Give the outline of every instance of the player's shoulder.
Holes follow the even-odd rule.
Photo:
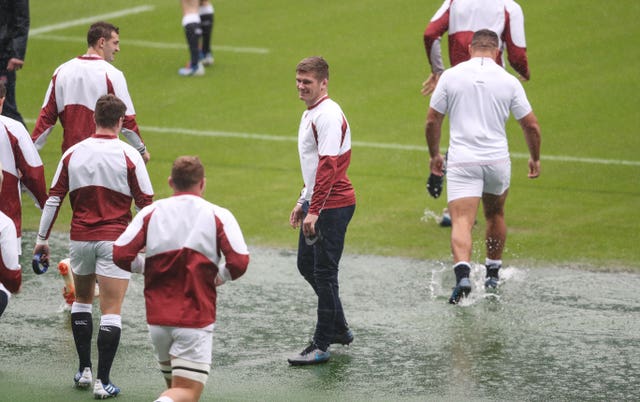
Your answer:
[[[4,233],[6,233],[10,235],[13,233],[12,237],[16,237],[16,229],[13,220],[1,211],[0,212],[0,233],[6,234]]]
[[[24,137],[25,135],[30,138],[30,136],[23,124],[16,120],[12,118],[2,115],[0,115],[0,123],[3,127],[2,128],[10,132],[15,136],[19,136]]]

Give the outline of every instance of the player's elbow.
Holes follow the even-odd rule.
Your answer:
[[[227,258],[226,266],[231,276],[231,280],[235,280],[245,274],[249,264],[250,258],[248,254],[237,254],[231,259]]]

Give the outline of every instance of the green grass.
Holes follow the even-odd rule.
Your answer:
[[[425,150],[386,150],[355,145],[349,174],[357,190],[358,207],[349,231],[346,252],[402,256],[450,261],[448,230],[421,219],[427,209],[439,214],[446,200],[429,198],[424,189],[428,162],[423,130],[428,100],[418,93],[428,70],[422,43],[422,30],[441,1],[406,0],[395,2],[329,0],[319,4],[309,1],[216,1],[215,45],[270,49],[267,55],[216,50],[216,65],[202,78],[182,79],[175,72],[187,59],[186,47],[147,47],[128,43],[132,41],[183,44],[179,5],[173,0],[157,0],[151,12],[111,19],[121,30],[121,50],[114,64],[125,72],[141,126],[176,128],[175,134],[141,131],[153,157],[148,166],[158,198],[170,194],[166,182],[172,160],[180,154],[199,154],[207,166],[207,198],[234,211],[250,244],[294,248],[296,235],[286,222],[301,185],[295,140],[303,105],[297,98],[294,83],[295,64],[306,55],[322,54],[331,64],[330,95],[341,104],[351,124],[353,141],[418,146]],[[628,41],[640,35],[635,19],[640,10],[640,3],[633,0],[612,2],[584,1],[577,5],[549,0],[523,2],[532,80],[524,85],[543,129],[542,176],[536,181],[526,179],[526,160],[515,158],[507,216],[509,235],[505,261],[574,263],[589,268],[639,270],[640,170],[637,101],[639,50]],[[46,33],[30,39],[26,64],[18,78],[18,103],[25,118],[36,118],[52,71],[61,63],[85,51],[86,24],[55,31],[50,34],[78,39],[74,43],[50,39]],[[138,6],[124,0],[91,4],[78,0],[58,3],[36,0],[31,2],[32,28]],[[183,135],[179,129],[260,134],[291,137],[289,142]],[[42,153],[49,182],[59,158],[60,128],[56,129]],[[544,155],[633,161],[628,165],[546,160]],[[512,153],[526,153],[526,145],[516,122],[508,122]],[[34,231],[40,219],[36,209],[25,200],[24,227]],[[68,230],[69,215],[67,208],[59,217],[56,230]],[[474,235],[480,247],[484,226],[481,219]]]

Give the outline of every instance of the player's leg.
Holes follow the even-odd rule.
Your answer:
[[[9,298],[9,293],[0,283],[0,318],[8,304]]]
[[[71,326],[79,361],[78,370],[74,377],[74,385],[79,388],[88,388],[92,382],[92,374],[91,351],[93,327],[92,310],[95,286],[95,255],[91,242],[70,241],[70,263],[75,286],[76,298],[71,307]]]
[[[307,244],[307,242],[300,227],[298,239],[297,260],[297,267],[300,273],[311,286],[317,295],[317,289],[314,276],[315,253],[315,249],[314,245]],[[305,202],[302,207],[303,211],[302,220],[305,217],[309,207],[309,203]]]
[[[202,38],[200,52],[200,57],[204,66],[211,66],[214,62],[213,53],[211,49],[211,41],[214,24],[215,11],[213,6],[210,1],[202,0],[200,2],[199,12],[202,30]]]
[[[173,341],[170,348],[170,358],[172,373],[171,385],[169,389],[162,393],[158,401],[198,401],[208,378],[211,362],[212,340],[213,325],[203,328],[172,328],[172,335]]]
[[[502,265],[502,256],[506,240],[507,228],[505,221],[504,208],[508,194],[508,190],[510,183],[510,163],[503,163],[505,164],[485,166],[485,186],[482,197],[483,206],[486,223],[485,243],[486,247],[486,260],[485,262],[487,279],[484,285],[488,288],[494,288],[498,285],[499,277],[499,271]]]
[[[347,331],[348,329],[339,293],[339,282],[338,278],[339,264],[342,255],[348,225],[355,211],[355,206],[323,210],[316,226],[321,235],[316,247],[316,258],[315,275],[318,288],[318,318],[314,340],[318,346],[323,349],[333,342],[334,337]]]
[[[112,255],[113,241],[101,241],[96,243],[96,253],[98,257],[96,263],[96,271],[101,291],[100,302],[101,318],[97,341],[98,353],[98,365],[97,378],[94,387],[94,396],[102,398],[116,396],[121,390],[111,382],[110,372],[119,344],[122,329],[121,318],[121,308],[128,285],[131,273],[118,268],[113,262]]]
[[[200,75],[204,74],[204,69],[202,65],[199,61],[199,43],[202,35],[202,31],[199,10],[199,4],[198,0],[181,0],[182,10],[183,14],[182,23],[189,50],[190,58],[189,66],[186,68],[181,68],[178,73],[183,76],[187,76]]]
[[[472,229],[474,225],[480,201],[483,181],[481,167],[450,167],[447,172],[447,184],[448,210],[451,217],[452,226],[451,233],[451,243],[456,281],[456,285],[448,302],[456,304],[462,296],[466,296],[471,290],[470,276],[472,248]]]

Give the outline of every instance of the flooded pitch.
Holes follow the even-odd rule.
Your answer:
[[[333,346],[331,361],[318,367],[289,367],[285,358],[303,349],[312,335],[315,318],[315,295],[296,271],[294,252],[252,247],[252,261],[246,276],[220,288],[218,321],[214,337],[214,366],[202,400],[452,400],[640,400],[640,275],[624,273],[595,273],[575,269],[510,267],[503,270],[503,282],[496,294],[486,294],[482,288],[483,267],[474,267],[474,291],[458,307],[447,304],[454,279],[449,264],[385,257],[344,255],[341,271],[341,297],[356,340],[350,347]],[[76,361],[67,313],[62,309],[62,282],[55,269],[42,276],[35,276],[23,261],[24,284],[22,293],[13,298],[0,322],[3,334],[0,343],[0,388],[6,387],[16,395],[32,381],[45,384],[40,392],[50,400],[75,400],[78,391],[69,389]],[[141,277],[134,276],[124,305],[122,342],[111,377],[123,390],[122,398],[150,400],[164,388],[147,340]],[[37,371],[47,376],[30,380],[20,374]],[[28,394],[14,400],[32,400]],[[32,246],[25,244],[25,256]]]

